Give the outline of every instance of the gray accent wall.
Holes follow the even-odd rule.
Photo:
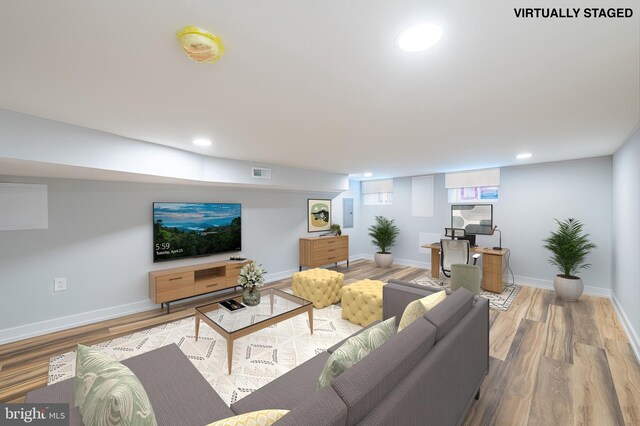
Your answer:
[[[306,218],[307,198],[334,198],[334,218],[341,219],[342,196],[348,196],[359,199],[359,184],[352,183],[353,189],[342,194],[249,189],[237,189],[194,186],[36,178],[0,177],[0,182],[40,183],[48,185],[49,229],[0,232],[0,286],[3,302],[0,311],[0,342],[21,333],[45,332],[54,328],[64,328],[105,317],[147,309],[153,306],[148,297],[147,273],[152,270],[225,259],[229,257],[229,253],[202,258],[154,263],[152,257],[152,202],[157,201],[215,202],[238,202],[242,204],[242,254],[263,264],[273,278],[287,277],[298,268],[298,237],[308,236]],[[67,291],[53,293],[53,278],[67,277]],[[351,255],[359,254],[361,249],[355,233],[351,236]],[[8,330],[20,326],[30,326],[23,330]]]
[[[613,254],[614,269],[612,274],[613,280],[612,288],[614,300],[619,306],[626,317],[624,321],[634,335],[636,352],[640,358],[640,217],[640,131],[637,131],[613,156]]]
[[[502,246],[511,249],[510,265],[518,281],[536,285],[549,286],[557,272],[554,267],[548,264],[548,253],[542,246],[542,241],[555,227],[554,218],[562,219],[572,217],[580,219],[598,247],[586,260],[593,264],[592,268],[581,273],[585,285],[604,295],[608,294],[611,284],[611,156],[585,159],[501,168],[500,200],[494,204],[494,222],[502,231]],[[419,253],[418,236],[420,232],[443,234],[445,226],[450,226],[450,206],[444,186],[444,174],[435,175],[434,194],[434,217],[411,217],[411,178],[394,178],[393,206],[362,206],[362,220],[364,228],[372,225],[375,215],[383,215],[394,219],[402,231],[397,245],[392,249],[395,257],[408,262],[430,262],[429,254]],[[478,236],[477,243],[483,246],[498,246],[498,233],[493,236]],[[363,236],[364,252],[371,255],[376,251],[367,238]]]

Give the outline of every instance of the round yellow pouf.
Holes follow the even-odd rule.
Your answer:
[[[317,268],[300,272],[294,273],[292,279],[292,284],[293,294],[297,296],[312,302],[315,308],[322,308],[341,301],[341,291],[344,279],[344,274],[329,270]]]
[[[384,283],[381,281],[365,279],[348,285],[343,287],[342,298],[342,318],[346,319],[355,324],[358,324],[364,327],[375,321],[382,320],[382,310],[383,288]]]

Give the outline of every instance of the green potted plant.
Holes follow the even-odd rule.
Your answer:
[[[333,233],[334,236],[339,236],[342,234],[341,227],[339,224],[332,224],[330,227],[330,232]]]
[[[546,239],[544,247],[553,252],[548,262],[558,267],[561,273],[556,276],[554,280],[554,287],[556,292],[561,299],[568,301],[576,301],[581,295],[583,291],[583,281],[575,274],[579,271],[590,267],[590,264],[585,263],[585,257],[597,246],[589,241],[589,234],[583,233],[583,224],[574,218],[570,218],[562,221],[555,219],[559,228]]]
[[[400,231],[398,227],[394,224],[394,220],[381,216],[376,216],[375,219],[376,222],[368,228],[369,233],[368,234],[372,239],[372,244],[377,247],[379,250],[374,257],[375,262],[378,267],[387,268],[391,266],[393,262],[393,255],[388,251],[395,243]]]

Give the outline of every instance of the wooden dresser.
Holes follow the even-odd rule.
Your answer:
[[[300,238],[299,243],[299,270],[301,271],[303,266],[310,268],[331,264],[336,264],[341,261],[346,261],[349,267],[349,242],[348,235],[337,236],[315,237]]]
[[[182,299],[238,286],[237,282],[240,270],[245,264],[252,262],[250,259],[243,261],[222,261],[153,271],[149,272],[149,297],[156,303],[167,304],[167,313],[170,313],[170,303]]]

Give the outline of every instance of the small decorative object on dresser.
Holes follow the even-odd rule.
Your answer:
[[[562,221],[556,220],[558,227],[557,232],[552,232],[550,236],[544,240],[545,244],[544,247],[553,252],[548,262],[558,267],[562,273],[557,275],[554,280],[554,287],[557,294],[560,298],[566,301],[577,301],[583,292],[583,283],[581,279],[575,275],[579,270],[589,268],[591,264],[585,263],[585,257],[597,246],[589,241],[589,234],[584,234],[582,230],[583,225],[580,221],[570,218]]]
[[[261,266],[254,262],[250,262],[241,268],[238,280],[238,284],[243,287],[243,302],[249,306],[255,306],[259,304],[261,299],[261,295],[258,288],[264,285],[264,278],[263,274],[266,272]]]

